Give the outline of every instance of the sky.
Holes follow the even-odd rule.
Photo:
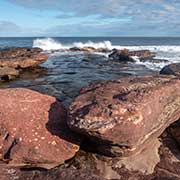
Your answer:
[[[0,0],[0,36],[3,37],[26,37],[31,36],[35,37],[39,36],[48,37],[79,36],[77,37],[86,36],[117,36],[121,37],[128,36],[144,36],[148,37],[157,36],[180,36],[180,0]]]

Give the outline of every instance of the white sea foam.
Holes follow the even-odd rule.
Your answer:
[[[37,39],[33,41],[33,47],[38,47],[44,50],[57,50],[62,49],[66,49],[69,47],[66,47],[60,43],[51,38],[45,38],[43,39]]]
[[[170,46],[165,45],[151,46],[127,46],[111,45],[113,44],[109,41],[97,42],[88,41],[84,43],[82,42],[76,42],[69,44],[63,44],[60,42],[52,38],[45,38],[41,39],[38,39],[34,40],[33,45],[33,47],[38,47],[43,49],[44,50],[66,50],[73,47],[83,48],[84,47],[104,48],[111,50],[114,48],[119,49],[123,49],[125,48],[131,50],[149,50],[156,53],[156,57],[157,59],[161,59],[168,60],[167,62],[151,63],[153,62],[140,62],[138,58],[136,58],[136,63],[138,64],[142,64],[151,69],[155,70],[159,70],[166,65],[172,63],[176,62],[180,62],[180,46],[174,46],[170,45]],[[104,53],[105,56],[108,56],[107,52],[106,54]]]
[[[180,46],[166,46],[162,45],[156,46],[126,46],[112,45],[112,43],[110,41],[96,42],[89,41],[85,43],[81,42],[75,42],[71,44],[63,44],[60,42],[52,38],[45,38],[41,39],[35,39],[33,42],[33,47],[38,47],[43,49],[44,50],[52,50],[67,49],[73,47],[80,47],[78,48],[88,47],[101,48],[114,49],[112,48],[122,49],[126,48],[130,50],[142,50],[146,49],[155,52],[162,52],[175,53],[180,53]]]
[[[159,45],[154,46],[156,45],[152,46],[112,46],[113,48],[122,49],[126,49],[124,48],[131,50],[149,50],[153,52],[166,52],[170,53],[179,52],[180,54],[180,46],[175,46]]]
[[[37,39],[33,41],[33,47],[38,47],[43,49],[44,50],[57,50],[66,49],[74,47],[82,48],[85,47],[104,48],[111,49],[113,48],[111,42],[109,41],[97,42],[97,43],[90,41],[89,41],[85,43],[79,42],[75,42],[71,44],[63,44],[51,38],[45,38],[43,39]]]
[[[171,63],[170,61],[164,62],[154,63],[146,61],[148,62],[141,62],[137,57],[136,61],[136,65],[137,64],[143,65],[150,69],[158,71],[164,67],[165,66]]]

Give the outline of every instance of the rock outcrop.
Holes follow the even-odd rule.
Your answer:
[[[20,74],[20,70],[29,68],[33,68],[39,65],[44,62],[48,59],[48,55],[44,53],[42,53],[42,50],[38,48],[10,48],[6,49],[1,49],[0,52],[0,76],[1,80],[9,80],[13,79],[19,75]]]
[[[78,52],[76,51],[87,52],[92,53],[96,52],[100,52],[105,53],[110,52],[110,50],[105,48],[101,48],[87,47],[81,47],[83,48],[77,47],[73,47],[69,49],[69,51]]]
[[[131,57],[136,56],[141,60],[149,58],[152,58],[156,55],[148,50],[142,50],[134,51],[130,51],[127,49],[119,50],[115,49],[114,48],[112,52],[109,56],[110,59],[113,60],[119,61],[122,62],[132,62],[135,60]]]
[[[56,98],[33,91],[27,89],[17,88],[10,89],[6,89],[0,90],[0,97],[1,101],[0,106],[0,159],[5,162],[10,166],[31,167],[40,167],[49,169],[57,166],[61,164],[66,160],[72,158],[79,149],[79,137],[76,137],[69,129],[66,121],[67,115],[66,110],[64,107]]]
[[[8,49],[4,49],[0,51],[0,66],[3,67],[9,67],[13,68],[20,69],[28,68],[37,66],[42,63],[46,61],[48,57],[47,54],[42,53],[41,54],[42,50],[38,48],[12,48]]]
[[[163,68],[160,72],[160,74],[171,75],[180,76],[180,63],[175,63],[168,65]]]
[[[162,134],[163,131],[172,123],[180,118],[180,79],[176,78],[173,76],[149,76],[145,77],[133,77],[99,83],[90,86],[81,90],[81,93],[70,106],[68,123],[71,129],[79,133],[86,135],[97,147],[100,152],[108,155],[125,157],[141,151],[145,147],[151,147],[152,141]]]

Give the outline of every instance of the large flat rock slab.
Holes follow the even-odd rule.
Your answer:
[[[40,167],[49,169],[57,166],[61,164],[65,161],[73,157],[79,149],[79,140],[69,129],[66,122],[67,114],[66,110],[62,104],[56,98],[36,92],[31,90],[19,88],[8,89],[0,90],[0,100],[1,98],[0,107],[0,159],[4,162],[11,166],[30,167]]]
[[[151,141],[161,135],[162,133],[170,124],[179,119],[180,115],[180,79],[176,78],[173,76],[148,76],[144,77],[132,77],[98,83],[90,86],[81,90],[81,93],[70,106],[69,114],[70,116],[68,122],[70,128],[79,133],[83,134],[95,143],[95,146],[98,147],[98,150],[106,154],[116,156],[128,156],[140,150],[151,143]]]

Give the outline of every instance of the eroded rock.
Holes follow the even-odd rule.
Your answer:
[[[176,78],[173,76],[148,76],[146,77],[136,77],[124,78],[117,80],[104,82],[95,84],[81,90],[81,93],[70,106],[69,114],[70,116],[68,122],[69,126],[75,131],[85,135],[96,144],[98,151],[99,151],[105,154],[116,156],[129,156],[139,151],[148,144],[151,144],[151,140],[158,137],[170,124],[180,118],[180,79]]]
[[[9,67],[13,68],[20,69],[28,68],[37,66],[40,64],[44,62],[48,59],[48,55],[44,53],[42,53],[42,50],[38,48],[10,48],[8,49],[4,49],[0,50],[0,67]]]
[[[37,92],[26,89],[18,88],[8,89],[0,90],[0,97],[1,101],[0,106],[0,159],[5,162],[6,162],[11,166],[42,167],[47,169],[52,168],[61,164],[66,160],[72,158],[79,149],[79,139],[71,132],[67,126],[66,121],[66,111],[63,105],[53,97],[47,95],[41,94]]]

